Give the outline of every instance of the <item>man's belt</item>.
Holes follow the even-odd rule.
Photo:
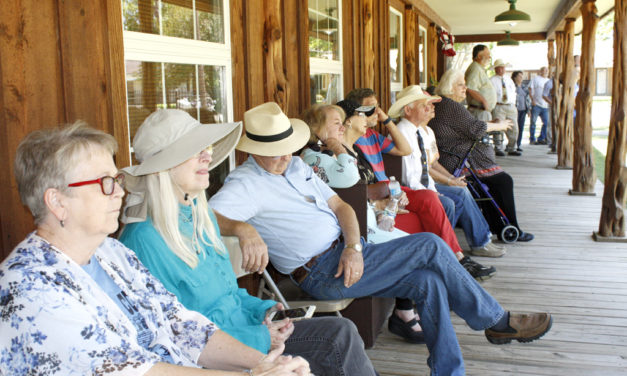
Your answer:
[[[309,271],[316,263],[319,258],[325,254],[333,250],[337,245],[340,241],[340,237],[334,241],[332,243],[328,249],[310,259],[307,263],[300,267],[296,269],[290,274],[293,280],[298,284],[302,283],[305,280],[309,273]]]
[[[513,103],[495,103],[498,105],[513,105]]]

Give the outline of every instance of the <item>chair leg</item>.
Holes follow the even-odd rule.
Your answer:
[[[286,300],[281,293],[269,274],[267,270],[264,270],[263,275],[263,279],[261,283],[265,282],[269,287],[272,292],[283,305],[285,309],[289,309],[290,307]],[[260,286],[260,294],[261,292],[261,284]]]

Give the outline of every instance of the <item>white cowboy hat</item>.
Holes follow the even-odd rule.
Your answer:
[[[396,101],[390,108],[388,112],[388,116],[392,118],[397,118],[401,116],[401,111],[403,107],[413,102],[421,100],[426,100],[429,102],[437,102],[441,101],[441,97],[437,96],[432,96],[422,90],[422,88],[418,85],[411,85],[406,87],[396,95]]]
[[[299,119],[289,118],[284,114],[278,104],[272,102],[268,102],[250,109],[244,113],[244,122],[245,132],[236,147],[237,150],[251,154],[263,156],[280,156],[294,153],[300,149],[308,142],[310,135],[310,130],[306,123]]]
[[[504,60],[500,59],[496,59],[494,63],[493,64],[492,68],[501,67],[509,67],[510,65],[510,64],[505,62]]]

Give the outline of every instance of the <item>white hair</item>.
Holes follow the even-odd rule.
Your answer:
[[[205,194],[201,192],[196,199],[196,203],[192,202],[192,212],[193,232],[190,238],[182,234],[179,228],[179,203],[175,194],[175,184],[167,170],[146,176],[148,208],[148,213],[152,219],[153,224],[172,252],[193,269],[198,265],[198,256],[200,252],[201,242],[214,247],[215,251],[221,254],[226,254],[226,250],[209,215],[209,208]]]
[[[439,84],[436,89],[436,94],[442,96],[449,96],[453,94],[453,89],[454,85],[460,78],[464,79],[464,74],[462,71],[455,69],[448,69],[442,76],[440,80]]]

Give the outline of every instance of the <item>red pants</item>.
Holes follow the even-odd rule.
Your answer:
[[[401,187],[406,194],[409,200],[409,204],[405,209],[411,213],[397,215],[395,219],[395,227],[410,234],[422,232],[431,232],[441,237],[450,247],[456,253],[462,251],[450,222],[438,197],[436,192],[427,189],[417,190],[412,190],[406,187]]]

